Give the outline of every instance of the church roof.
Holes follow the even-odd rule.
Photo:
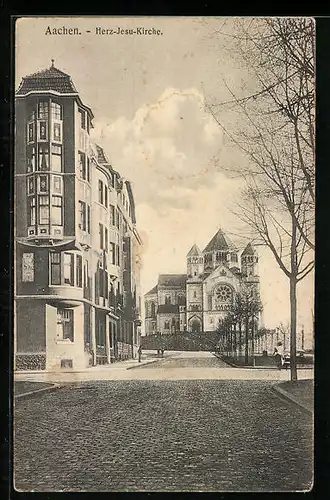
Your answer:
[[[199,256],[201,255],[201,251],[200,250],[196,244],[194,244],[190,250],[187,255],[187,257],[192,256]]]
[[[208,252],[220,250],[230,250],[237,251],[237,248],[235,246],[228,237],[220,228],[218,231],[213,237],[205,248],[203,252]]]
[[[154,287],[145,294],[146,295],[150,295],[157,294],[158,290],[158,285],[157,285]]]
[[[63,72],[54,66],[52,61],[52,65],[50,68],[34,73],[23,78],[16,95],[24,95],[32,91],[50,91],[52,90],[62,94],[71,93],[77,94],[77,91],[69,75]]]
[[[161,274],[160,276],[159,274],[158,285],[161,286],[165,286],[172,287],[170,286],[180,287],[185,286],[187,279],[187,275],[185,274]]]
[[[249,242],[243,252],[242,251],[242,256],[249,255],[254,255],[256,254],[256,250],[255,249],[250,242]]]

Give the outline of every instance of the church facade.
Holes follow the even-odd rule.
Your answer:
[[[235,295],[244,287],[248,286],[252,288],[255,295],[259,296],[258,254],[250,242],[242,252],[235,246],[224,232],[220,229],[213,237],[202,252],[194,243],[187,255],[187,265],[186,274],[160,274],[157,285],[145,294],[145,335],[162,334],[172,334],[186,331],[191,332],[208,332],[215,331],[220,320],[226,316],[232,309],[234,303]]]

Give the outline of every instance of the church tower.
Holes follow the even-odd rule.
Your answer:
[[[187,278],[196,277],[203,273],[203,258],[202,254],[200,250],[195,243],[192,248],[190,250],[187,255]]]
[[[256,250],[250,242],[248,244],[242,253],[241,258],[241,267],[242,275],[246,277],[249,281],[250,279],[259,277],[258,266],[258,256]]]

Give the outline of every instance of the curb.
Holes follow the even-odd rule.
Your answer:
[[[126,370],[141,368],[143,366],[144,366],[155,363],[156,362],[160,360],[156,359],[146,363],[142,363],[136,366],[134,365],[126,368]]]
[[[24,393],[16,395],[14,395],[14,400],[18,399],[22,399],[41,394],[41,393],[50,392],[58,389],[62,387],[60,385],[56,383],[52,383],[50,387],[45,387],[31,391]]]
[[[278,385],[272,387],[272,391],[281,397],[295,404],[305,411],[311,415],[313,415],[313,410],[308,407],[303,403],[283,389],[279,386]]]
[[[270,365],[264,366],[254,366],[238,365],[230,361],[215,354],[214,354],[216,357],[230,366],[234,368],[251,369],[255,369],[259,370],[263,369],[264,370],[274,370],[278,371],[278,369],[275,365],[273,366],[268,366]],[[314,370],[314,365],[302,368],[301,367],[297,367],[298,370],[302,369],[305,370]],[[288,371],[291,369],[289,368],[283,368],[280,370],[284,371]]]

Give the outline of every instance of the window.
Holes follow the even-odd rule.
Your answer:
[[[116,245],[116,265],[119,266],[120,264],[120,258],[119,245]]]
[[[109,209],[110,207],[110,225],[114,226],[115,224],[115,208],[114,206],[110,204]]]
[[[47,122],[45,121],[39,121],[38,125],[39,127],[39,139],[42,140],[47,140]]]
[[[62,194],[62,178],[59,176],[53,176],[53,192],[57,194]]]
[[[49,197],[47,196],[39,196],[39,224],[43,225],[44,224],[49,224]]]
[[[79,223],[79,228],[84,231],[86,231],[86,203],[82,201],[79,201],[79,214],[80,218]]]
[[[53,225],[62,225],[62,197],[60,196],[52,196],[52,206],[51,217],[51,221]]]
[[[104,237],[103,228],[103,224],[99,223],[99,234],[100,248],[103,249],[104,249]]]
[[[67,284],[73,285],[74,283],[73,277],[74,271],[74,255],[69,253],[64,253],[63,272],[64,279],[64,283]]]
[[[52,147],[52,170],[57,172],[61,172],[62,170],[62,146],[53,144]]]
[[[48,175],[38,175],[37,181],[38,191],[40,193],[47,193],[49,189],[48,182]]]
[[[27,172],[33,172],[35,169],[35,163],[36,155],[36,151],[34,146],[30,147],[27,148]]]
[[[193,292],[193,297],[196,298],[197,296],[196,291]]]
[[[169,322],[167,321],[165,321],[164,325],[164,329],[167,330],[169,329]]]
[[[29,198],[28,199],[28,203],[29,207],[28,211],[29,217],[29,225],[35,225],[36,223],[36,199],[35,197],[31,197]]]
[[[87,231],[89,235],[90,233],[90,207],[91,206],[87,205]]]
[[[73,326],[74,326],[73,321],[74,315],[72,309],[57,309],[57,340],[70,340],[72,343],[74,340],[74,334],[73,336],[74,331]]]
[[[49,170],[49,150],[48,145],[44,144],[46,145],[39,145],[39,159],[38,164],[39,170]]]
[[[85,260],[84,263],[84,288],[88,288],[89,285],[88,280],[88,260]]]
[[[53,140],[56,141],[60,142],[61,140],[61,124],[59,123],[54,123],[53,126]]]
[[[108,189],[106,185],[104,187],[104,204],[107,209],[108,207]]]
[[[119,211],[117,208],[116,213],[116,226],[119,230],[120,224],[120,218]]]
[[[105,228],[105,251],[108,252],[108,230],[109,229]]]
[[[109,259],[111,264],[115,265],[116,261],[114,260],[116,259],[115,252],[115,244],[112,242],[110,242],[110,252]]]
[[[35,124],[33,123],[29,123],[28,126],[28,142],[33,142],[35,138]]]
[[[87,165],[86,173],[87,181],[90,182],[90,160],[88,156],[87,158],[86,167]]]
[[[61,105],[55,102],[52,102],[51,105],[51,115],[54,120],[62,120],[62,109]]]
[[[103,204],[103,183],[100,179],[98,182],[98,199],[99,203]]]
[[[23,253],[22,258],[22,281],[25,282],[33,282],[34,280],[34,253]]]
[[[51,274],[50,279],[51,285],[60,285],[61,283],[61,255],[59,252],[55,252],[50,254],[50,268]]]
[[[78,112],[79,110],[80,120],[80,125],[82,129],[85,129],[85,112],[83,110],[79,109]]]
[[[84,153],[82,152],[78,152],[80,177],[85,180],[86,178],[86,158]]]
[[[171,304],[171,297],[169,296],[165,296],[165,302],[166,306],[167,304]]]
[[[76,255],[76,286],[78,287],[82,287],[82,256],[80,255]]]
[[[38,118],[40,119],[44,119],[48,118],[48,101],[39,101],[38,104]]]
[[[35,192],[35,188],[34,177],[30,176],[32,177],[28,177],[27,182],[27,189],[28,195],[36,193]]]

